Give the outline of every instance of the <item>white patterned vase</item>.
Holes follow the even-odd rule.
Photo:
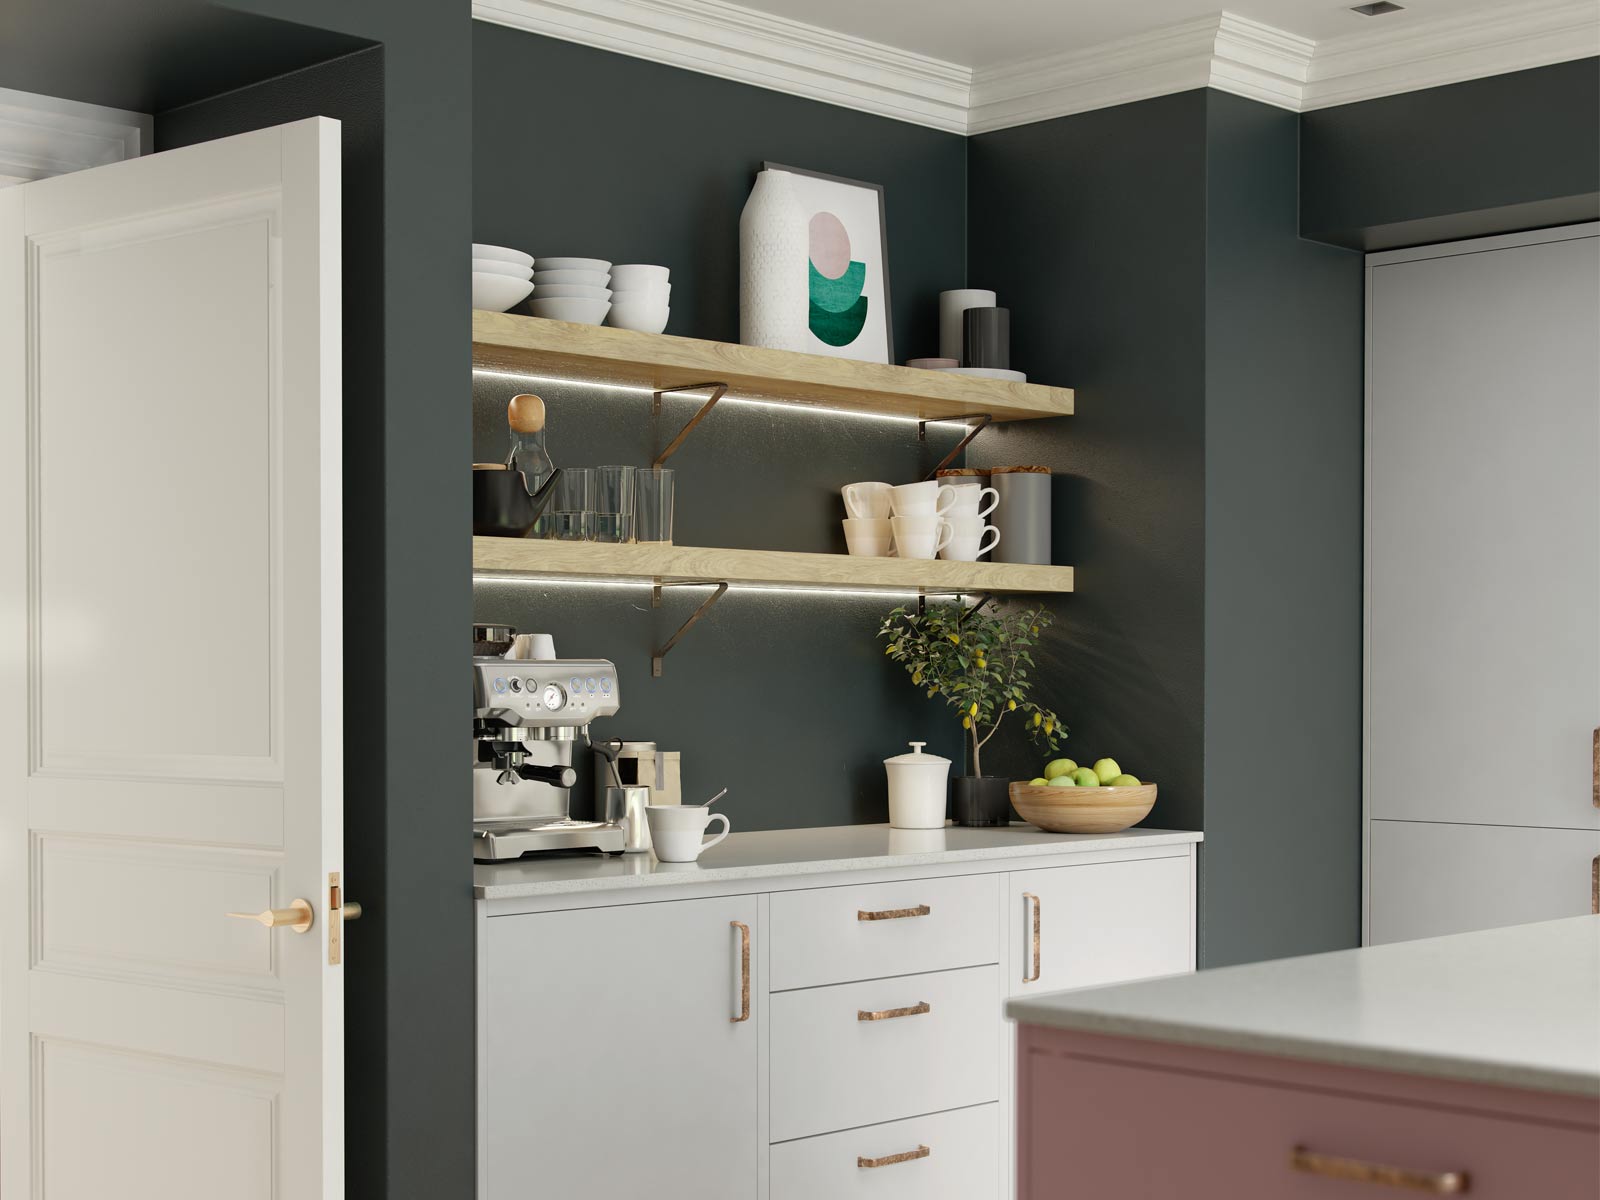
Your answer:
[[[746,345],[801,351],[806,349],[809,313],[808,268],[808,220],[794,190],[791,176],[786,172],[767,170],[760,172],[740,218],[741,273],[740,278],[740,342]]]

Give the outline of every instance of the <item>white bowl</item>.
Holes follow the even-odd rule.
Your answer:
[[[613,283],[624,288],[644,287],[653,284],[666,286],[669,281],[669,267],[644,264],[620,264],[611,266],[610,272]]]
[[[567,284],[605,288],[609,286],[609,273],[584,270],[560,269],[543,269],[542,267],[533,273],[533,281],[537,284]]]
[[[608,301],[578,298],[561,298],[537,299],[530,301],[530,309],[536,316],[581,324],[598,325],[604,321],[611,306]]]
[[[476,259],[491,259],[510,262],[529,268],[534,266],[534,257],[522,251],[507,247],[474,243],[472,247],[472,256]]]
[[[504,312],[526,298],[533,289],[533,284],[526,280],[514,279],[501,274],[472,272],[472,305],[474,309],[498,312]]]
[[[624,285],[612,280],[612,289],[617,297],[626,296],[641,299],[657,300],[664,303],[670,301],[671,285],[667,284],[642,286],[636,285]]]
[[[554,299],[565,298],[610,301],[613,297],[612,291],[606,288],[569,284],[535,284],[534,295],[536,299]]]
[[[532,268],[503,260],[473,258],[472,269],[474,273],[498,274],[525,281],[530,280],[533,273]]]
[[[560,257],[558,258],[542,258],[538,260],[540,270],[575,270],[608,273],[612,264],[607,261],[584,258]]]
[[[652,301],[633,301],[619,300],[612,302],[606,323],[614,327],[654,334],[659,334],[666,328],[671,310],[666,304]]]

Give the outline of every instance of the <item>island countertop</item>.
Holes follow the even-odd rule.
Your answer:
[[[1096,1034],[1139,1038],[1440,1078],[1600,1097],[1600,915],[1554,921],[1212,970],[1128,984],[1010,1000],[1006,1014],[1020,1023]]]
[[[1008,827],[897,831],[884,824],[734,833],[703,853],[698,863],[659,863],[650,852],[611,857],[595,855],[534,858],[474,865],[474,896],[479,899],[503,899],[616,889],[629,889],[823,874],[840,871],[932,866],[984,860],[1017,859],[1066,853],[1185,846],[1203,840],[1199,832],[1136,828],[1112,834],[1054,834],[1017,822]]]

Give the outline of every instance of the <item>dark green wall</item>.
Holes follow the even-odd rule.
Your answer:
[[[1304,237],[1370,250],[1480,236],[1600,218],[1600,59],[1591,58],[1309,112],[1302,117],[1301,230]]]

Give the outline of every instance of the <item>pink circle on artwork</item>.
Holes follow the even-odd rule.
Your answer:
[[[849,236],[842,222],[834,214],[827,212],[817,212],[811,219],[809,228],[810,260],[820,274],[828,279],[836,279],[842,276],[849,267],[851,250]]]

